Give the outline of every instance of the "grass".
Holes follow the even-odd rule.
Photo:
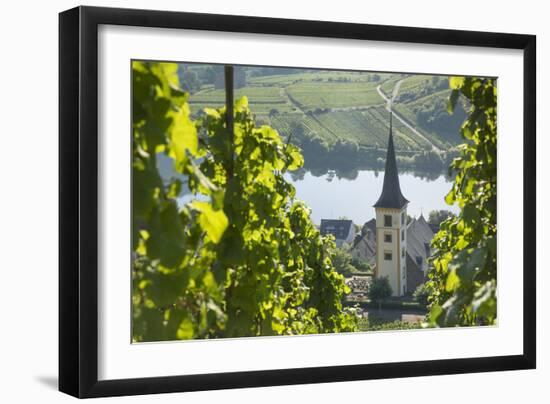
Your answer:
[[[347,108],[366,107],[385,103],[376,90],[377,83],[373,82],[303,82],[305,83],[293,84],[286,88],[289,97],[303,109],[308,111],[319,108],[323,109],[328,108]]]
[[[259,114],[266,114],[275,109],[279,112],[291,112],[296,110],[290,103],[287,97],[282,94],[280,87],[245,87],[235,90],[235,99],[247,95],[252,112]],[[225,101],[225,92],[221,89],[215,89],[209,88],[191,95],[189,101],[192,113],[197,112],[205,107],[213,107],[218,108],[224,105]]]
[[[392,322],[385,322],[381,320],[373,319],[367,319],[363,317],[358,320],[358,329],[363,332],[368,331],[374,331],[397,330],[404,330],[419,329],[426,328],[420,323],[415,323],[405,322],[397,320]]]

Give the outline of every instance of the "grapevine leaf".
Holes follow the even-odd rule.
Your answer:
[[[210,203],[201,201],[193,201],[192,206],[200,212],[198,221],[200,225],[214,243],[219,243],[228,225],[228,220],[223,210],[214,210]]]
[[[465,77],[460,77],[454,76],[456,77],[450,77],[449,81],[449,85],[452,90],[457,90],[461,88],[464,85],[465,81]]]

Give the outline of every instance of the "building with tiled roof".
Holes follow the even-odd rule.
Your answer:
[[[355,232],[354,226],[352,220],[338,219],[321,219],[320,230],[321,235],[332,234],[335,238],[337,247],[341,247],[345,243],[350,245],[354,242]]]

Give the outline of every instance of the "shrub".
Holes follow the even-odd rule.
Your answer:
[[[372,271],[367,261],[364,260],[359,258],[352,258],[351,263],[358,271],[365,272],[370,272]]]
[[[418,286],[414,292],[413,295],[414,300],[420,304],[427,306],[429,302],[429,299],[430,293],[429,289],[425,283],[423,283]]]
[[[385,277],[380,277],[373,279],[369,288],[368,296],[371,301],[377,302],[380,310],[382,302],[388,298],[392,296],[392,289],[387,276]]]
[[[350,248],[346,243],[341,247],[337,247],[332,250],[332,254],[331,259],[333,264],[336,271],[343,275],[347,277],[351,276],[353,273],[357,272],[357,268],[352,264],[352,258]]]

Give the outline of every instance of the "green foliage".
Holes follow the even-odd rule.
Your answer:
[[[368,298],[374,302],[378,302],[379,308],[382,302],[392,296],[392,289],[388,277],[377,277],[379,278],[374,278],[371,282],[368,292]]]
[[[308,82],[302,82],[288,86],[286,90],[291,99],[305,111],[311,111],[316,109],[335,108],[364,107],[384,104],[384,100],[379,96],[376,90],[376,83],[370,82],[352,82],[332,81],[326,82],[310,81]]]
[[[378,81],[390,77],[390,74],[376,74],[365,72],[327,70],[312,70],[296,69],[292,72],[284,71],[287,69],[278,67],[268,68],[263,68],[265,74],[259,75],[248,80],[248,84],[259,86],[278,86],[285,87],[293,84],[313,82],[322,83],[327,83],[340,82],[344,83],[348,82],[363,83],[371,81]],[[250,67],[247,69],[255,69]]]
[[[458,132],[461,124],[466,116],[462,103],[458,103],[453,115],[447,114],[447,101],[451,92],[449,88],[449,81],[447,77],[439,76],[413,75],[398,75],[383,83],[382,88],[386,94],[390,94],[398,81],[403,80],[394,104],[394,110],[415,127],[421,130],[428,139],[438,147],[444,150],[448,150],[450,146],[455,145],[461,142]]]
[[[195,71],[182,64],[178,66],[178,73],[179,81],[181,84],[183,90],[192,94],[200,90],[201,86],[201,80],[199,74]]]
[[[345,243],[340,247],[336,247],[332,252],[332,262],[337,272],[345,276],[345,277],[349,277],[355,274],[357,275],[363,272],[370,272],[371,268],[369,267],[368,263],[363,260],[353,258],[351,252],[351,246]]]
[[[430,172],[440,172],[447,162],[436,154],[430,153],[433,145],[446,152],[461,141],[457,131],[465,116],[463,98],[457,101],[454,115],[447,114],[447,100],[449,96],[448,78],[437,76],[392,74],[257,67],[240,67],[247,78],[245,86],[234,91],[237,97],[247,95],[251,110],[258,118],[256,122],[267,123],[279,132],[284,139],[288,139],[303,150],[309,170],[320,168],[349,170],[350,165],[377,169],[377,153],[386,148],[389,119],[384,100],[376,91],[379,84],[385,93],[390,94],[398,80],[402,82],[394,104],[394,110],[414,127],[420,129],[428,141],[394,118],[393,124],[396,149],[401,155],[400,167]],[[193,93],[188,101],[193,116],[199,116],[206,107],[222,107],[225,101],[223,89],[214,89],[214,71],[222,67],[200,64],[184,64],[180,70],[180,78],[184,78],[183,85]]]
[[[318,137],[325,143],[327,151],[333,154],[339,152],[336,143],[354,144],[368,148],[380,148],[384,149],[387,145],[387,137],[389,130],[389,113],[382,107],[373,107],[362,110],[338,111],[327,111],[313,112],[303,115],[295,113],[282,113],[270,115],[269,119],[272,126],[285,136],[291,135],[294,143],[302,147],[313,137]],[[397,149],[404,151],[413,151],[430,150],[431,145],[395,119],[393,127]],[[352,150],[348,150],[346,157],[348,159]]]
[[[352,259],[349,247],[345,246],[339,247],[334,248],[332,256],[332,261],[335,268],[337,272],[343,275],[348,277],[357,270],[352,264]]]
[[[429,212],[428,221],[429,224],[438,227],[440,226],[442,222],[451,217],[455,215],[450,211],[448,210],[433,210]]]
[[[429,303],[429,298],[431,290],[430,287],[425,283],[423,283],[419,285],[418,286],[413,293],[413,297],[415,301],[424,306],[427,306]]]
[[[368,262],[360,258],[352,258],[351,263],[352,266],[359,272],[367,272],[372,273],[372,269],[368,263]]]
[[[287,98],[281,95],[280,87],[244,87],[236,89],[235,93],[236,97],[246,96],[249,100],[250,109],[253,113],[262,114],[267,114],[270,110],[275,109],[282,112],[292,112],[292,107]],[[222,89],[207,88],[190,96],[189,101],[192,112],[195,114],[206,107],[220,107],[224,105],[225,101],[225,91]]]
[[[453,186],[446,198],[448,205],[457,204],[460,208],[460,214],[449,218],[441,223],[440,231],[435,235],[432,245],[435,251],[432,261],[433,268],[429,274],[432,299],[430,317],[432,323],[442,326],[495,324],[497,315],[496,310],[496,250],[497,164],[496,160],[497,120],[496,109],[497,93],[496,80],[471,77],[450,79],[452,91],[450,103],[460,94],[468,100],[471,106],[466,120],[462,126],[461,133],[465,143],[460,146],[460,155],[452,162],[452,168],[456,173]]]
[[[205,110],[202,118],[196,122],[190,119],[187,94],[180,90],[176,64],[133,62],[133,273],[133,341],[143,341],[352,331],[356,329],[356,316],[343,308],[341,302],[348,289],[342,276],[336,272],[332,263],[334,244],[330,238],[322,237],[311,221],[308,208],[294,199],[295,191],[282,174],[302,167],[304,161],[299,149],[291,144],[285,144],[277,132],[268,126],[255,127],[246,98],[235,101],[234,134],[225,127],[225,108]],[[156,160],[161,153],[172,162],[175,174],[162,182]],[[185,186],[195,198],[181,206],[176,200]]]
[[[369,319],[363,318],[359,320],[359,330],[364,332],[369,331],[384,331],[399,330],[403,330],[420,329],[425,327],[421,322],[410,322],[397,320],[393,321],[385,321],[377,318],[373,316],[369,316]]]

